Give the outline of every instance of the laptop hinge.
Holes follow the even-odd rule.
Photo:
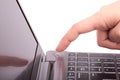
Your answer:
[[[53,71],[54,73],[53,68],[53,64],[55,63],[51,62],[42,62],[42,64],[40,72],[39,80],[53,80]]]

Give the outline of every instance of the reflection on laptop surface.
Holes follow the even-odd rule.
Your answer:
[[[32,30],[17,0],[1,0],[0,5],[0,80],[120,80],[120,54],[115,54],[109,53],[111,54],[103,53],[97,53],[75,52],[60,52],[60,55],[58,52],[54,51],[48,51],[46,55],[45,56]]]

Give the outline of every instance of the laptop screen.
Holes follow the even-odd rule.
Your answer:
[[[24,17],[16,0],[0,0],[0,80],[30,80],[31,73],[32,71],[33,63],[37,46],[37,42],[33,34],[32,33],[30,28]],[[21,74],[23,76],[20,78]]]

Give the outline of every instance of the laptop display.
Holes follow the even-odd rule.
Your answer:
[[[22,12],[20,7],[17,1],[15,0],[1,0],[0,3],[0,80],[32,80],[30,79],[34,80],[36,79],[32,78],[33,67],[35,67],[34,65],[35,57],[39,54],[35,54],[38,53],[37,48],[38,50],[38,45],[37,41],[32,33],[32,32],[28,23],[23,13]],[[40,48],[39,51],[41,51]]]

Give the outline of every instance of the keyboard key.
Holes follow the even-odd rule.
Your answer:
[[[104,72],[115,72],[115,69],[113,68],[104,68]]]
[[[120,80],[120,74],[118,75],[119,77]]]
[[[77,54],[75,53],[69,53],[69,56],[75,56]]]
[[[75,71],[75,67],[68,67],[68,71]]]
[[[79,62],[78,61],[77,66],[88,66],[88,63],[83,63]]]
[[[68,62],[68,66],[75,66],[75,62]]]
[[[106,67],[115,67],[115,64],[109,63],[104,63],[103,66]]]
[[[116,75],[114,74],[110,74],[98,73],[91,73],[90,77],[91,79],[92,80],[117,80],[116,77]]]
[[[120,58],[120,54],[115,54],[116,58]]]
[[[117,69],[118,72],[120,72],[120,69]]]
[[[102,78],[102,74],[98,73],[91,73],[90,77],[91,79],[92,80],[97,80],[95,79],[100,80],[104,80]]]
[[[102,60],[103,59],[95,58],[90,58],[90,61],[93,62],[101,62]]]
[[[70,57],[69,56],[68,61],[75,61],[76,60],[75,57]]]
[[[91,56],[90,57],[102,58],[106,58],[104,59],[109,58],[114,58],[114,55],[112,54],[100,54],[96,53],[98,54],[94,53],[89,55]]]
[[[93,67],[101,67],[101,63],[91,63],[90,66]]]
[[[79,58],[80,57],[88,57],[88,54],[84,53],[77,53],[77,57]]]
[[[102,72],[102,69],[100,68],[90,68],[90,71],[95,72]]]
[[[78,66],[77,71],[88,71],[88,67],[79,67]]]
[[[104,62],[114,62],[114,59],[103,59]]]
[[[120,58],[115,61],[120,62]]]
[[[94,54],[90,54],[90,57],[95,57],[93,58],[100,57],[104,57],[104,54],[96,54],[92,53]]]
[[[117,64],[117,67],[120,67],[120,64]]]
[[[89,76],[88,73],[82,73],[78,72],[77,75],[77,79],[75,80],[89,80]]]
[[[68,72],[68,77],[74,77],[75,75],[75,73],[73,72]]]
[[[88,58],[77,58],[77,61],[88,61]]]

